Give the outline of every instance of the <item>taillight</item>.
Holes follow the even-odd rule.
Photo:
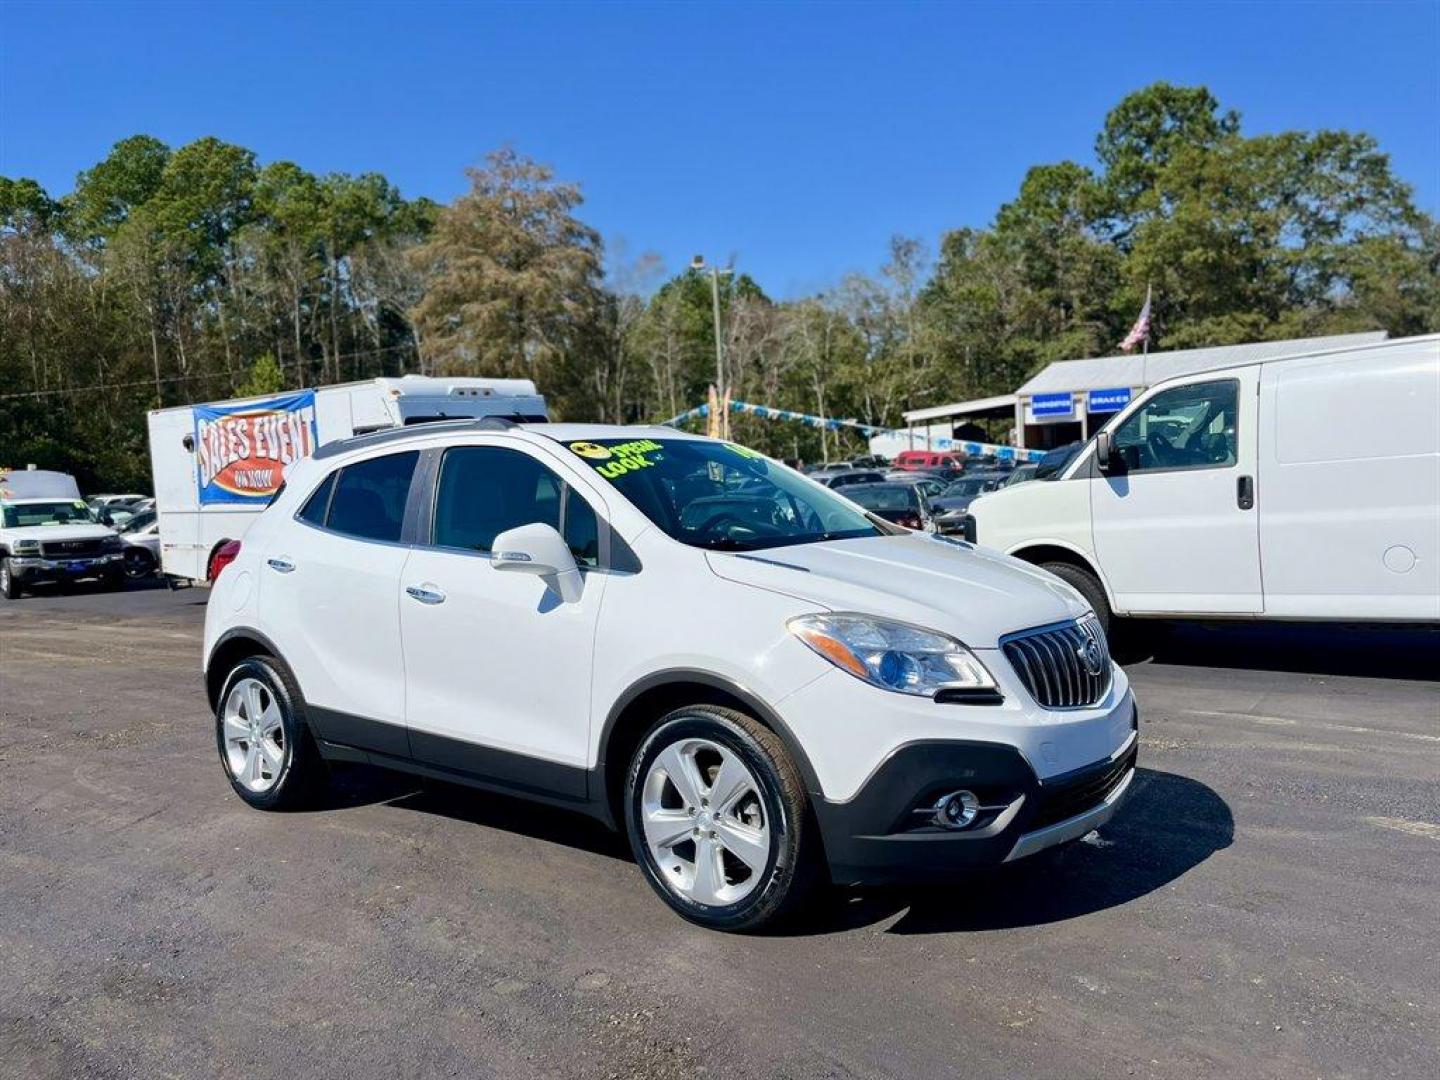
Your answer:
[[[210,568],[209,579],[212,583],[218,578],[221,572],[237,558],[241,550],[241,542],[236,540],[226,542],[220,546],[212,557]]]

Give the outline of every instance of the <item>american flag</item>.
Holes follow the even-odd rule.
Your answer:
[[[1142,342],[1148,342],[1151,326],[1151,291],[1148,285],[1145,301],[1138,318],[1130,331],[1118,347],[1123,351],[1128,352]]]

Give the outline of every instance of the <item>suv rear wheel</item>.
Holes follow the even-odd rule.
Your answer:
[[[744,713],[710,704],[678,709],[661,719],[637,748],[626,783],[626,822],[632,849],[649,883],[673,909],[697,924],[723,930],[755,930],[793,910],[820,878],[818,839],[810,835],[806,796],[798,770],[775,734]]]
[[[287,671],[279,663],[267,657],[252,657],[239,662],[228,674],[216,708],[216,740],[222,764],[235,792],[252,807],[267,810],[285,810],[310,805],[323,789],[328,774],[300,714],[300,696]]]

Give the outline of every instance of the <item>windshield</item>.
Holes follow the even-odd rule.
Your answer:
[[[870,484],[856,487],[846,492],[848,498],[860,505],[876,511],[889,510],[906,510],[913,509],[919,498],[912,487],[898,485]]]
[[[986,491],[993,482],[993,478],[981,476],[963,478],[953,482],[944,490],[943,497],[958,497],[973,496]]]
[[[5,528],[17,528],[31,526],[76,524],[97,524],[98,520],[91,509],[81,500],[65,500],[50,502],[30,502],[5,506],[3,510],[3,522]]]
[[[883,535],[883,531],[850,502],[753,451],[735,445],[711,440],[613,440],[570,442],[567,447],[671,537],[692,546],[719,550],[746,551],[836,539]]]
[[[120,531],[127,534],[139,532],[153,524],[156,519],[156,512],[152,510],[139,513],[129,519]]]
[[[1049,451],[1043,456],[1037,466],[1032,478],[1036,480],[1047,480],[1056,478],[1066,468],[1079,452],[1084,444],[1078,442],[1074,442]]]

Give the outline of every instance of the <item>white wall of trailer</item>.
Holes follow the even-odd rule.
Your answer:
[[[248,405],[262,406],[285,393],[155,410],[147,416],[151,461],[161,543],[162,572],[177,578],[205,581],[212,554],[226,541],[240,539],[267,502],[201,504],[200,455],[194,441],[197,431],[195,408],[242,409]],[[439,378],[412,375],[315,388],[315,447],[364,432],[430,420],[474,418],[497,415],[545,418],[546,402],[529,379]]]

